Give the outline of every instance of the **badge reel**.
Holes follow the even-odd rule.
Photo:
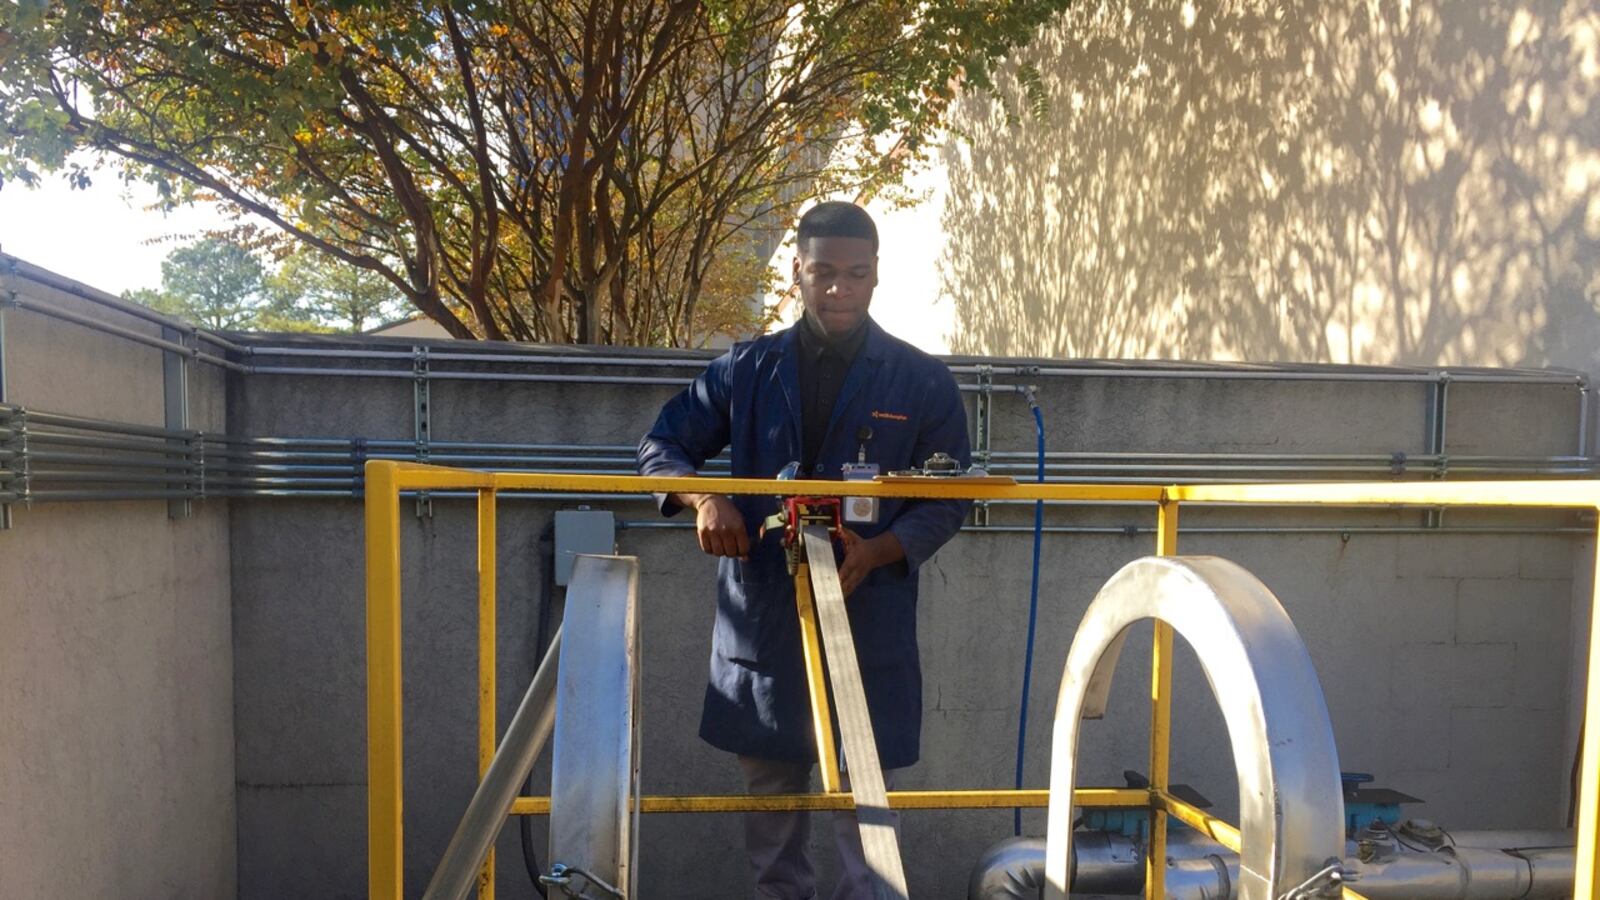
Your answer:
[[[844,481],[872,481],[881,473],[878,464],[866,462],[866,446],[872,435],[872,429],[868,426],[862,426],[857,433],[859,445],[857,462],[845,463],[842,468]],[[868,525],[877,523],[879,519],[879,497],[845,497],[843,505],[842,518],[845,523]]]

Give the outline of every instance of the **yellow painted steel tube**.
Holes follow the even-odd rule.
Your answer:
[[[640,813],[727,813],[761,811],[821,811],[853,808],[853,795],[844,792],[800,794],[648,796],[641,798]],[[887,793],[890,808],[932,810],[1040,808],[1048,805],[1048,790],[974,790],[970,791],[899,791]],[[1098,808],[1146,808],[1150,802],[1150,792],[1144,789],[1110,788],[1088,788],[1075,791],[1075,802],[1078,806]],[[547,815],[550,807],[549,797],[520,797],[512,804],[511,815]]]
[[[818,750],[820,779],[823,793],[839,792],[841,782],[833,733],[831,708],[829,700],[826,673],[807,563],[800,563],[794,577],[795,594],[804,664],[811,704],[814,733]]]
[[[1592,507],[1600,503],[1600,479],[1564,480],[1534,481],[1451,481],[1372,483],[1327,483],[1200,485],[1174,486],[1167,489],[1167,496],[1180,501],[1220,502],[1257,504],[1358,506],[1381,505],[1535,507]]]
[[[478,733],[477,738],[478,776],[481,781],[488,769],[497,747],[496,697],[497,567],[496,539],[497,531],[496,493],[492,490],[480,490],[478,494],[477,524],[478,582]],[[478,877],[478,895],[481,900],[494,900],[495,853],[491,847]]]
[[[492,472],[373,460],[367,466],[395,466],[397,485],[402,490],[473,490],[489,488],[505,491],[642,494],[647,493],[695,493],[710,490],[723,494],[786,496],[858,496],[938,499],[1124,501],[1156,503],[1161,499],[1164,489],[1156,485],[1043,484],[929,478],[910,482],[776,480],[743,478],[657,477],[552,473]]]
[[[1154,628],[1151,663],[1149,782],[1152,790],[1165,793],[1168,788],[1170,761],[1173,630],[1166,622],[1156,622]],[[1151,808],[1150,852],[1146,854],[1145,896],[1151,900],[1161,900],[1165,895],[1165,872],[1167,833],[1166,813],[1159,808]],[[1173,556],[1177,552],[1178,501],[1165,499],[1158,505],[1156,554],[1160,556]]]
[[[1594,897],[1600,890],[1600,556],[1597,556],[1590,611],[1590,630],[1580,777],[1574,893],[1574,897]],[[1596,549],[1600,554],[1600,535],[1596,535]]]
[[[1199,809],[1174,796],[1166,790],[1151,789],[1150,796],[1152,807],[1173,817],[1232,851],[1239,852],[1241,842],[1240,833],[1236,827]]]
[[[1151,790],[1151,800],[1154,807],[1163,811],[1199,832],[1208,836],[1226,848],[1236,853],[1240,852],[1241,838],[1236,827],[1201,810],[1164,791]],[[1342,890],[1342,900],[1367,900],[1364,896],[1345,886]]]
[[[402,745],[399,496],[393,465],[368,465],[365,502],[367,669],[369,900],[403,900]]]

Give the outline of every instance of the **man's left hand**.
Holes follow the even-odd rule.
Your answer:
[[[879,567],[904,559],[904,550],[894,533],[887,530],[872,538],[863,538],[844,528],[842,535],[844,557],[838,568],[842,592],[846,597],[850,596],[871,571]]]

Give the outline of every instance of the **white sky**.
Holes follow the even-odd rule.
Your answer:
[[[226,225],[229,221],[214,207],[189,207],[165,214],[148,208],[157,200],[154,190],[143,183],[127,186],[110,170],[100,170],[87,190],[71,190],[61,175],[47,175],[36,190],[11,181],[0,190],[0,250],[70,278],[117,295],[128,289],[159,287],[161,261],[172,249],[197,237],[201,231]]]

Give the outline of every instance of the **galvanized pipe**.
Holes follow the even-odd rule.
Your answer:
[[[180,484],[187,483],[190,479],[187,473],[178,473],[170,475],[131,473],[69,471],[41,469],[35,469],[28,472],[32,483],[45,483],[56,482],[73,483],[128,484],[145,483]]]
[[[180,343],[145,334],[136,330],[69,311],[62,308],[39,303],[18,294],[7,302],[19,309],[53,318],[131,341],[244,373],[248,373],[251,368],[221,357],[207,353]]]
[[[9,411],[25,415],[28,425],[56,426],[64,428],[144,436],[173,440],[190,439],[198,433],[193,431],[175,431],[156,426],[149,426],[30,410],[24,410],[19,407],[8,407]]]
[[[430,345],[428,356],[429,361],[453,361],[565,365],[655,367],[688,367],[704,369],[713,358],[672,358],[654,359],[620,356],[612,357],[576,354],[568,355],[556,354],[488,352],[435,352]],[[302,348],[275,346],[258,346],[255,351],[256,356],[281,356],[338,359],[391,359],[409,362],[416,357],[410,350],[357,350]]]
[[[1570,897],[1573,887],[1575,840],[1572,831],[1477,831],[1453,833],[1454,846],[1432,851],[1397,847],[1394,856],[1364,862],[1350,845],[1342,864],[1351,887],[1371,900],[1513,900]],[[1229,900],[1237,896],[1239,856],[1192,832],[1177,832],[1165,874],[1166,896],[1175,900]],[[1144,849],[1119,834],[1083,830],[1074,834],[1074,891],[1133,897],[1144,892]],[[1042,838],[1007,838],[990,847],[976,862],[969,881],[968,900],[1038,900],[1043,889],[1046,846]],[[1086,859],[1091,860],[1095,888],[1079,886]],[[1087,844],[1089,852],[1076,849]]]
[[[1445,369],[1386,372],[1356,372],[1291,364],[1255,369],[1181,368],[1111,366],[1055,366],[1021,363],[982,365],[956,362],[946,365],[954,375],[977,374],[986,368],[993,375],[1012,377],[1036,376],[1167,378],[1185,380],[1300,380],[1338,382],[1371,382],[1436,383],[1442,379],[1478,383],[1587,384],[1583,375],[1525,371],[1503,372],[1473,372]],[[484,352],[436,352],[430,347],[429,360],[528,363],[532,364],[651,367],[664,366],[704,368],[714,356],[652,358],[643,356],[575,353],[569,354]],[[320,358],[363,358],[409,360],[414,356],[410,351],[359,350],[353,353],[335,349],[286,347],[263,342],[249,346],[254,355],[275,355]]]
[[[1412,373],[1400,372],[1353,372],[1286,370],[1203,370],[1189,369],[1167,370],[1158,368],[1140,369],[1120,368],[1110,369],[1040,366],[1035,374],[1043,376],[1072,377],[1096,377],[1163,378],[1183,380],[1235,380],[1433,383],[1444,377],[1456,382],[1481,383],[1551,384],[1581,386],[1586,384],[1586,377],[1579,373],[1563,374],[1529,372],[1523,373],[1469,373],[1450,370]]]
[[[142,459],[121,458],[80,453],[49,451],[30,451],[27,455],[30,461],[44,463],[58,463],[99,467],[116,466],[170,470],[192,470],[199,467],[195,462],[184,460],[169,461]]]
[[[28,438],[30,446],[39,444],[125,451],[173,456],[184,456],[188,451],[187,447],[174,445],[173,441],[183,441],[185,438],[155,439],[148,441],[125,440],[87,435],[29,431]]]
[[[556,374],[522,373],[450,372],[429,371],[427,380],[449,380],[505,382],[530,382],[685,386],[690,383],[688,379],[646,376],[565,375]],[[325,376],[393,378],[415,380],[418,376],[411,370],[281,367],[257,367],[252,368],[253,374],[289,376]]]

